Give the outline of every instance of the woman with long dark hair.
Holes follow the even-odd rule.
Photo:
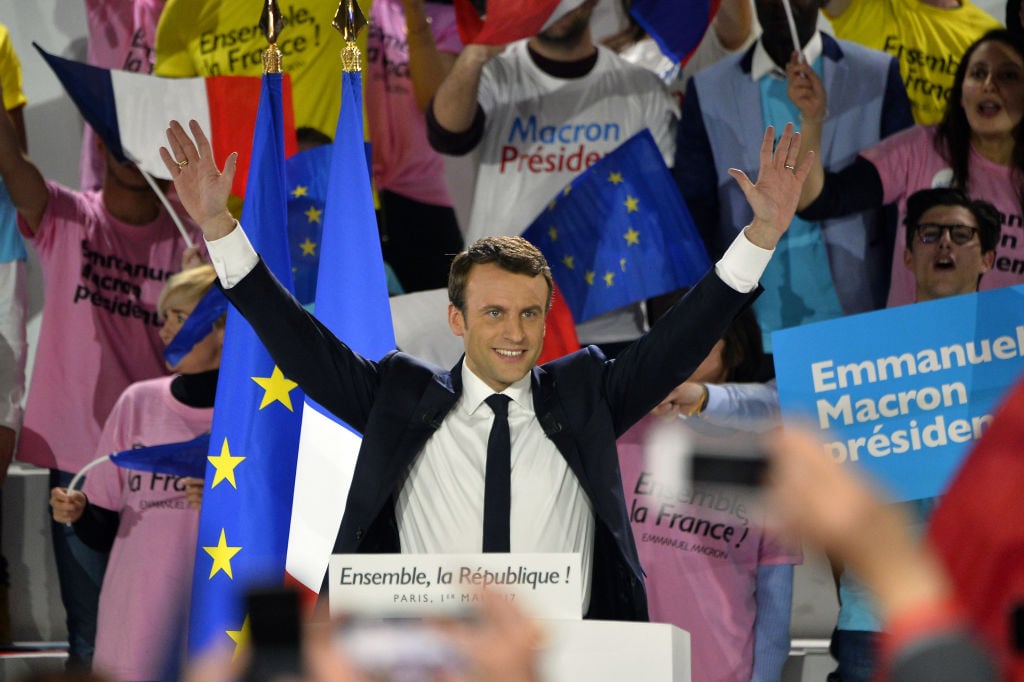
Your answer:
[[[957,67],[945,115],[939,125],[914,127],[894,135],[861,152],[851,165],[837,172],[826,172],[816,162],[801,197],[799,216],[809,220],[820,220],[897,202],[900,215],[894,241],[894,254],[888,306],[913,302],[913,277],[903,265],[905,199],[917,190],[950,185],[995,205],[1002,215],[1003,236],[997,249],[995,267],[980,281],[982,290],[1024,283],[1024,130],[1020,125],[1024,110],[1024,45],[1007,30],[993,30],[968,47]],[[805,65],[791,62],[787,69],[790,96],[801,112],[804,149],[818,149],[823,119],[828,114],[824,91],[814,72]],[[956,267],[955,262],[941,267]]]

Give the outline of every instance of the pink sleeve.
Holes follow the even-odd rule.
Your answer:
[[[19,230],[26,240],[31,241],[35,249],[42,254],[51,251],[61,232],[70,224],[80,225],[84,224],[84,212],[78,200],[79,195],[55,182],[46,181],[49,197],[37,232],[34,236],[22,218],[18,214],[18,226]]]
[[[916,176],[923,159],[933,157],[934,126],[914,126],[882,140],[860,153],[875,166],[879,174],[883,188],[883,203],[888,204],[905,198],[909,191],[919,189],[911,186],[911,178]]]

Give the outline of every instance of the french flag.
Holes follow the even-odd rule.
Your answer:
[[[363,137],[362,102],[362,81],[360,73],[344,72],[341,79],[341,104],[331,159],[315,301],[316,317],[358,354],[375,361],[395,347],[388,296]],[[301,593],[310,600],[320,590],[339,529],[362,438],[359,432],[308,397],[303,408],[286,561],[286,580],[294,586],[306,588]]]
[[[584,0],[453,0],[461,40],[465,44],[501,45],[536,35],[584,4]],[[678,63],[685,63],[700,42],[717,11],[721,0],[634,0],[630,8],[630,13],[636,22],[652,37],[664,53]]]
[[[196,120],[209,134],[218,166],[222,166],[230,152],[241,151],[231,193],[244,197],[248,171],[248,152],[252,144],[261,87],[261,78],[257,76],[226,76],[172,79],[124,71],[106,69],[49,54],[38,45],[34,44],[56,75],[84,118],[96,132],[117,161],[132,161],[154,178],[171,179],[159,156],[159,147],[165,143],[165,131],[170,120]],[[285,155],[289,156],[297,152],[290,80],[285,76],[283,93],[285,118]]]

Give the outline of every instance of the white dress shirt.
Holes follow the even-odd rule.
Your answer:
[[[462,364],[463,394],[411,465],[397,498],[396,515],[402,552],[409,553],[474,553],[482,551],[483,505],[487,442],[494,414],[483,401],[494,391]],[[510,546],[512,552],[571,552],[581,554],[583,611],[588,609],[595,523],[591,503],[555,445],[545,435],[534,413],[530,373],[502,392],[510,397],[509,418],[512,460]],[[773,252],[753,245],[741,232],[715,267],[719,277],[735,290],[745,293],[754,289]],[[241,228],[235,229],[223,238],[206,243],[214,266],[223,287],[231,288],[257,265],[258,257]]]
[[[762,40],[757,40],[752,57],[750,77],[755,82],[767,75],[777,79],[786,80],[785,70],[776,65],[765,49]],[[816,31],[801,52],[805,63],[812,65],[823,52],[823,43],[820,31]]]

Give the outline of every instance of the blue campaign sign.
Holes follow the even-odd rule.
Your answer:
[[[1024,284],[1014,287],[893,308],[775,332],[772,336],[780,402],[783,416],[817,426],[835,462],[860,467],[885,486],[896,502],[941,495],[962,459],[985,430],[998,403],[1024,369]]]

